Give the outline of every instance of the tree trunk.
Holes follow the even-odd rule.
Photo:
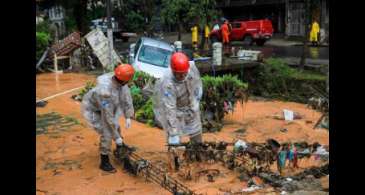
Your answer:
[[[309,24],[310,12],[309,7],[310,9],[309,1],[311,0],[305,0],[305,33],[303,41],[303,47],[301,59],[300,61],[299,68],[303,70],[306,62],[306,58],[308,49],[308,44],[309,30],[308,26]]]
[[[208,14],[207,10],[206,5],[204,5],[205,17],[205,22],[203,27],[201,31],[202,39],[201,37],[200,48],[201,49],[203,50],[204,49],[205,39],[205,28],[208,24]]]
[[[202,29],[201,27],[201,39],[199,48],[202,50],[204,49],[205,39],[205,25]]]
[[[75,5],[74,10],[74,15],[76,20],[77,26],[81,34],[81,36],[83,36],[88,32],[88,28],[86,15],[87,7],[87,0],[81,0]]]
[[[181,41],[181,36],[182,26],[181,21],[182,20],[178,19],[178,41]]]

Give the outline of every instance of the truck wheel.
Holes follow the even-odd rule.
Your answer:
[[[128,37],[124,37],[122,38],[123,42],[128,42],[129,37],[128,39]]]
[[[212,43],[218,42],[218,38],[215,36],[213,36],[210,38]]]
[[[256,39],[256,44],[259,46],[263,46],[266,41],[267,40],[262,39],[258,39],[257,41]]]
[[[250,35],[246,35],[248,36],[245,36],[243,40],[244,42],[245,43],[246,43],[251,46],[252,46],[254,41],[253,40],[252,36]]]

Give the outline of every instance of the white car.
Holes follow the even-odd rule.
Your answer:
[[[175,46],[171,45],[166,42],[146,37],[142,37],[134,44],[130,44],[129,55],[129,62],[136,70],[145,72],[151,75],[156,78],[161,78],[165,71],[170,71],[170,60],[171,56],[175,51]],[[192,60],[190,63],[194,63]]]

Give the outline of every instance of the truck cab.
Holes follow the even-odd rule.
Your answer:
[[[232,27],[231,33],[229,35],[230,41],[242,41],[249,40],[250,44],[256,43],[256,44],[260,46],[264,45],[265,42],[271,38],[273,33],[273,29],[271,21],[267,19],[266,19],[261,20],[241,21],[240,20],[236,21],[230,23]],[[210,34],[210,37],[212,41],[213,42],[220,41],[222,40],[221,29],[217,30],[213,30]]]

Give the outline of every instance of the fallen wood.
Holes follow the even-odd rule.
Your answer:
[[[78,90],[84,87],[85,86],[81,86],[81,87],[74,88],[60,93],[44,98],[40,100],[37,100],[36,103],[38,103],[42,101],[46,101],[48,100],[59,96],[62,95]]]
[[[45,60],[50,49],[48,46],[47,48],[40,59],[36,65],[36,69],[39,69],[39,67],[43,62]]]
[[[323,113],[322,115],[316,123],[313,128],[314,129],[317,127],[326,115],[326,113]]]

